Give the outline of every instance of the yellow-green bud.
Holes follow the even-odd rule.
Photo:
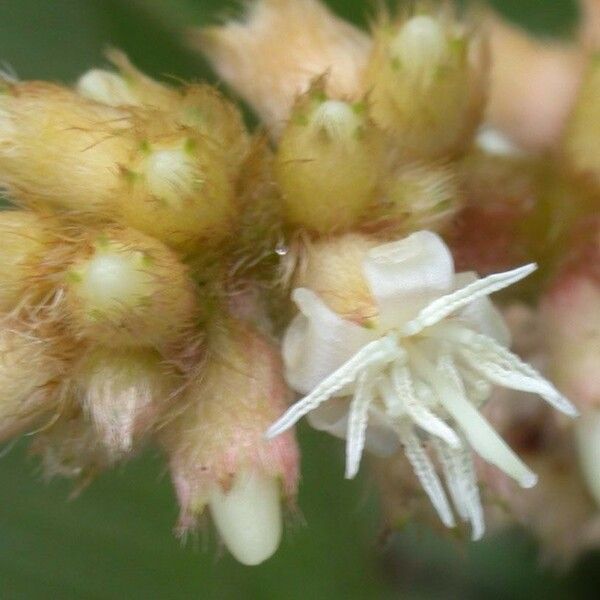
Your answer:
[[[160,242],[132,230],[113,228],[93,237],[80,248],[73,263],[65,275],[65,285],[67,304],[67,317],[76,336],[107,345],[143,346],[148,345],[162,346],[176,340],[192,323],[196,314],[196,298],[186,267],[178,261],[176,255]]]
[[[347,229],[353,226],[374,202],[379,175],[379,167],[382,148],[380,133],[366,117],[363,105],[328,99],[318,90],[313,89],[299,101],[282,136],[276,157],[275,172],[283,197],[285,217],[290,224],[323,233]]]
[[[455,154],[467,147],[482,115],[484,104],[484,53],[479,39],[472,36],[445,13],[435,14],[419,14],[405,20],[398,25],[383,24],[374,30],[374,46],[366,73],[366,88],[369,92],[371,116],[379,126],[391,133],[399,147],[407,154],[415,158],[434,158]]]
[[[22,202],[80,212],[111,213],[121,176],[120,167],[127,162],[134,145],[133,140],[122,134],[130,126],[129,115],[122,110],[90,101],[65,88],[43,82],[25,82],[6,85],[0,95],[0,184],[8,189],[12,196]]]
[[[123,172],[122,199],[118,208],[121,217],[130,225],[161,240],[170,246],[185,251],[193,250],[200,246],[217,242],[224,238],[229,232],[237,213],[233,185],[225,153],[208,140],[189,131],[178,135],[154,136],[140,142],[134,159],[127,170]]]

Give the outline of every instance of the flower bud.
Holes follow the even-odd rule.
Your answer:
[[[382,195],[378,214],[378,228],[392,236],[424,229],[436,231],[446,228],[461,206],[461,199],[456,174],[450,167],[423,163],[409,163],[393,170],[385,179],[382,185]]]
[[[318,291],[319,295],[329,307],[344,318],[364,325],[375,316],[377,309],[363,272],[363,260],[368,251],[380,243],[365,236],[356,234],[348,234],[307,244],[301,251],[298,268],[293,281],[293,287],[303,287]]]
[[[393,26],[384,21],[374,31],[374,46],[366,72],[365,86],[369,93],[371,116],[379,126],[393,134],[396,143],[410,156],[421,158],[433,158],[456,154],[468,146],[481,117],[484,105],[485,53],[480,39],[470,34],[465,27],[453,21],[447,13],[415,15]]]
[[[281,532],[280,494],[294,501],[298,477],[298,454],[293,434],[287,434],[275,440],[268,441],[263,435],[271,421],[285,406],[289,393],[282,376],[282,366],[276,349],[258,333],[240,322],[230,321],[225,328],[209,339],[208,357],[187,388],[188,407],[178,418],[163,428],[161,438],[169,457],[172,477],[181,508],[180,529],[184,531],[190,528],[208,505],[211,515],[225,545],[239,561],[245,564],[257,564],[267,559],[277,548]]]
[[[101,472],[114,465],[114,458],[103,443],[92,424],[84,418],[80,407],[75,404],[68,404],[62,408],[60,417],[52,422],[35,436],[31,446],[31,453],[40,457],[42,472],[45,479],[49,480],[57,476],[76,480],[76,486],[72,493],[74,497]]]
[[[125,54],[112,48],[107,53],[107,58],[118,69],[118,73],[99,69],[92,69],[81,76],[76,85],[77,92],[84,97],[94,101],[112,106],[147,106],[165,110],[168,110],[178,94],[168,86],[162,84],[147,76],[133,65]]]
[[[367,119],[362,105],[353,105],[342,101],[326,99],[318,89],[313,88],[307,95],[300,99],[281,138],[276,157],[275,172],[283,197],[285,216],[290,223],[321,233],[343,230],[353,226],[373,203],[380,174],[379,169],[382,148],[380,134]]]
[[[542,311],[545,335],[549,356],[549,366],[553,379],[564,393],[584,412],[591,409],[600,409],[600,269],[600,229],[597,222],[591,224],[588,231],[578,232],[579,244],[557,275],[542,301]]]
[[[9,312],[18,306],[27,297],[34,301],[40,300],[39,294],[42,290],[37,286],[36,275],[40,275],[40,265],[52,241],[48,219],[32,212],[14,211],[0,211],[0,312]]]
[[[64,366],[51,341],[38,336],[35,332],[26,329],[18,324],[4,321],[0,330],[0,440],[4,440],[40,423],[45,418],[50,419],[57,406],[55,391],[58,381],[64,370]]]
[[[90,101],[67,89],[49,83],[25,82],[4,85],[4,92],[0,97],[0,181],[14,198],[22,201],[80,212],[92,211],[110,214],[121,178],[120,166],[126,164],[132,148],[131,140],[122,133],[129,126],[128,114],[120,110]]]
[[[75,259],[64,276],[67,316],[71,329],[76,336],[109,346],[136,346],[155,345],[160,347],[177,340],[191,325],[196,314],[197,304],[194,289],[185,266],[179,262],[174,253],[158,241],[132,230],[114,227],[89,237],[76,251]]]
[[[240,111],[235,104],[228,100],[213,86],[198,84],[192,84],[182,88],[171,108],[174,119],[182,125],[191,129],[201,138],[208,138],[225,155],[226,161],[230,166],[232,174],[236,178],[241,164],[250,148],[250,140]]]
[[[489,102],[486,114],[490,124],[509,136],[512,141],[529,150],[538,151],[554,147],[558,143],[578,92],[585,62],[583,52],[574,46],[560,41],[537,39],[522,29],[503,20],[497,15],[491,14],[484,24],[486,32],[489,36],[491,58]]]
[[[164,112],[163,118],[172,119],[175,124],[193,129],[199,136],[210,138],[213,143],[221,147],[233,164],[239,166],[248,145],[248,135],[239,109],[212,86],[204,84],[192,84],[176,89],[158,82],[147,76],[133,65],[124,53],[111,49],[107,54],[109,59],[118,69],[118,73],[99,69],[90,70],[79,79],[77,86],[79,94],[94,101],[113,106],[133,106],[160,110]]]
[[[257,112],[260,118],[277,138],[280,134],[298,95],[305,93],[315,78],[327,74],[326,85],[327,93],[334,98],[358,98],[362,90],[361,79],[370,45],[368,37],[362,32],[335,16],[317,0],[260,0],[250,4],[244,22],[230,21],[223,26],[206,28],[195,34],[192,40],[199,50],[206,55],[219,75]]]
[[[74,381],[74,393],[92,424],[110,456],[117,458],[131,452],[139,441],[152,431],[172,402],[180,384],[174,370],[162,361],[156,352],[146,349],[95,348],[87,353],[75,368]]]
[[[163,241],[168,245],[184,251],[191,251],[200,245],[221,240],[229,233],[236,211],[233,183],[230,177],[229,166],[224,152],[209,141],[196,135],[192,131],[169,135],[167,124],[166,134],[144,136],[141,131],[137,149],[123,174],[122,189],[122,200],[119,204],[118,211],[127,224]]]
[[[600,55],[596,55],[590,60],[576,104],[567,124],[564,141],[564,151],[572,169],[577,173],[587,176],[598,186],[600,185],[600,125]]]

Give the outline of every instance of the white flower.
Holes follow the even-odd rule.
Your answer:
[[[268,438],[281,434],[310,412],[311,425],[346,439],[346,478],[356,475],[364,447],[378,454],[391,454],[400,444],[443,523],[451,528],[456,524],[446,494],[423,442],[430,440],[440,462],[457,514],[471,524],[473,540],[481,537],[485,529],[471,449],[516,480],[523,488],[535,485],[537,477],[500,437],[477,410],[490,395],[492,384],[538,394],[560,411],[574,416],[577,410],[533,368],[508,351],[509,333],[499,313],[486,296],[526,277],[537,267],[533,264],[480,279],[473,273],[455,274],[451,254],[442,240],[435,234],[424,230],[399,241],[369,250],[363,262],[363,272],[379,311],[367,328],[337,316],[311,289],[297,288],[292,295],[300,311],[289,326],[282,345],[288,383],[305,397],[293,405],[267,432]]]

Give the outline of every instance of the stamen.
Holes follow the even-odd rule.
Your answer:
[[[361,371],[368,367],[389,362],[398,356],[399,350],[394,336],[387,336],[367,344],[342,366],[319,384],[315,388],[311,393],[291,406],[280,419],[275,422],[266,432],[267,439],[271,439],[282,433],[291,427],[309,412],[315,409],[347,385],[353,382]]]
[[[492,382],[508,388],[538,394],[556,409],[570,416],[578,416],[578,411],[554,386],[530,365],[524,362],[517,356],[491,338],[481,334],[474,334],[474,340],[476,344],[461,347],[460,354],[471,367]]]
[[[442,485],[433,465],[430,459],[410,425],[404,424],[397,428],[399,437],[403,445],[407,458],[411,464],[416,475],[443,523],[450,528],[456,525],[454,517]]]
[[[504,273],[493,274],[472,283],[452,293],[440,297],[422,309],[416,317],[404,325],[402,332],[403,336],[411,336],[436,323],[480,298],[491,294],[515,283],[527,276],[536,269],[537,265],[532,263]]]
[[[460,446],[460,441],[457,435],[446,423],[427,408],[421,404],[416,394],[414,389],[410,372],[406,366],[398,364],[393,364],[391,371],[392,381],[396,392],[395,396],[400,402],[408,415],[417,425],[430,434],[440,438],[452,447],[456,448]],[[388,403],[393,409],[393,398],[390,398]]]
[[[418,373],[430,383],[439,400],[452,416],[464,432],[470,444],[477,453],[488,462],[496,466],[518,482],[521,487],[528,488],[533,486],[537,481],[537,477],[512,450],[471,403],[467,399],[460,378],[450,356],[442,357],[435,368],[429,362],[416,348],[411,354],[411,362]]]
[[[472,530],[472,541],[480,540],[485,531],[484,515],[478,488],[476,474],[470,450],[464,447],[454,450],[435,440],[435,446],[444,471],[447,483],[454,503],[459,514],[464,521],[470,522]]]
[[[345,477],[348,479],[355,477],[359,469],[361,459],[365,444],[366,432],[368,421],[368,415],[369,407],[373,400],[373,389],[372,374],[368,371],[362,371],[358,377],[357,386],[354,396],[350,405],[346,442],[346,470]]]

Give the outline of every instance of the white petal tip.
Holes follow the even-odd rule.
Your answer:
[[[471,540],[475,542],[480,541],[483,537],[485,532],[485,528],[480,528],[476,529],[473,529],[472,532],[471,536]]]
[[[580,412],[574,405],[569,402],[565,400],[565,402],[558,408],[566,415],[573,418],[577,418],[581,416]]]
[[[283,433],[287,428],[287,427],[280,425],[278,421],[268,428],[264,434],[264,439],[271,440]]]
[[[580,467],[589,492],[596,502],[600,507],[600,411],[596,410],[592,410],[585,413],[577,423],[575,431],[577,444]]]
[[[346,479],[350,480],[355,478],[358,472],[358,467],[354,467],[352,468],[346,468],[345,475],[345,479]]]
[[[224,492],[217,486],[212,490],[209,500],[209,506],[212,518],[225,545],[234,557],[244,565],[258,565],[273,555],[279,545],[282,532],[282,523],[279,485],[276,478],[262,474],[241,471],[236,475],[230,490]]]
[[[527,473],[519,478],[518,482],[521,487],[526,489],[534,487],[538,481],[538,476],[533,473]]]

